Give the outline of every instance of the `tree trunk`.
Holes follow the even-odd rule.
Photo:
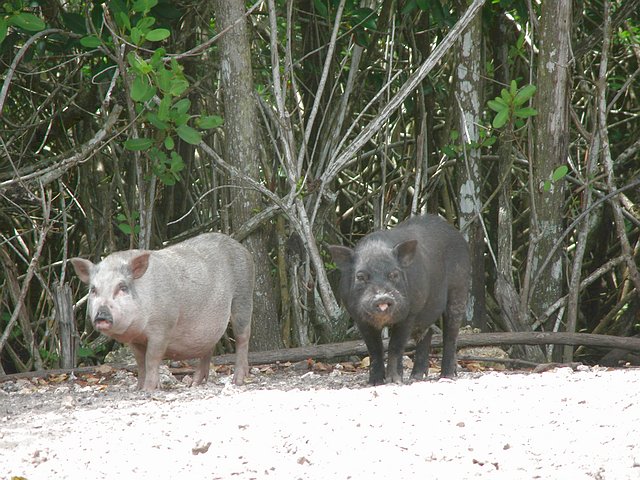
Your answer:
[[[456,125],[460,130],[460,137],[463,147],[463,156],[458,161],[457,166],[460,209],[459,216],[459,226],[469,245],[472,264],[471,292],[467,310],[466,322],[482,330],[486,330],[485,280],[484,259],[484,235],[481,222],[481,201],[480,148],[467,148],[470,143],[479,141],[478,126],[481,122],[483,99],[479,96],[483,90],[482,81],[482,16],[477,16],[468,26],[461,38],[461,46],[459,50],[458,63],[454,77],[454,111],[458,113]],[[458,2],[460,11],[464,11],[467,5],[466,0]]]
[[[550,255],[563,231],[563,220],[565,192],[563,181],[550,182],[553,172],[567,161],[569,130],[569,73],[572,2],[543,2],[540,23],[540,50],[538,63],[536,105],[539,114],[534,119],[536,137],[533,167],[533,204],[531,222],[532,245],[535,249],[532,261],[533,289],[529,294],[529,305],[534,315],[538,317],[561,296],[564,280],[563,258],[559,248]]]
[[[76,364],[77,342],[78,336],[74,320],[72,295],[70,284],[56,285],[54,292],[54,300],[59,330],[60,348],[60,364],[61,368],[74,368]]]
[[[244,15],[244,3],[240,0],[214,0],[217,29],[223,31],[231,26],[221,37],[218,43],[219,47],[221,76],[225,117],[225,154],[228,161],[244,174],[258,182],[260,178],[260,143],[261,133],[257,122],[258,114],[252,78],[250,43]],[[256,268],[256,291],[254,297],[254,304],[251,343],[251,350],[263,350],[281,347],[280,330],[274,298],[274,289],[268,243],[268,233],[265,228],[261,228],[246,239],[245,244],[253,255]],[[231,205],[232,225],[234,231],[238,229],[253,216],[255,210],[259,210],[263,208],[260,194],[238,179],[230,179],[237,185]]]

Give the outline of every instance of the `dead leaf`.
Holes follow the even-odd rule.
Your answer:
[[[329,372],[333,370],[333,366],[326,363],[320,362],[316,362],[313,366],[313,370],[317,372]]]
[[[112,366],[104,364],[99,366],[95,368],[96,373],[104,375],[112,373],[115,370]]]
[[[344,362],[340,364],[345,372],[355,372],[357,371],[357,367],[351,362]]]
[[[467,370],[471,372],[481,372],[486,370],[485,366],[483,364],[476,362],[468,362],[464,363],[464,365]]]
[[[64,373],[63,374],[53,375],[49,375],[48,378],[49,383],[61,383],[67,380],[68,378],[68,374]]]

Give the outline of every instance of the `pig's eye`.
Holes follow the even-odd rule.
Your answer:
[[[400,275],[401,274],[397,271],[393,271],[389,273],[388,278],[393,281],[395,281],[399,279]]]
[[[125,294],[129,293],[129,287],[125,284],[120,284],[118,287],[118,293],[122,293]]]
[[[97,292],[96,288],[94,287],[96,286],[91,286],[89,290],[89,292],[91,295],[95,295]]]
[[[358,272],[356,275],[356,281],[359,282],[365,282],[368,280],[368,276],[367,274],[362,272]]]

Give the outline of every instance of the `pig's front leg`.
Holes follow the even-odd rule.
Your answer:
[[[142,389],[145,383],[146,371],[145,364],[146,346],[137,344],[129,344],[132,350],[136,361],[138,373],[138,377],[137,388]]]
[[[388,355],[387,378],[388,381],[398,384],[402,384],[403,371],[402,360],[411,329],[411,322],[406,320],[394,325],[390,329],[390,339],[388,349]]]
[[[366,344],[370,356],[369,377],[369,384],[374,385],[384,384],[385,375],[384,368],[384,355],[383,344],[381,335],[381,331],[366,323],[357,323]]]
[[[146,347],[145,362],[145,374],[142,389],[146,391],[152,391],[158,388],[159,384],[159,368],[167,348],[168,340],[155,340],[149,339]]]

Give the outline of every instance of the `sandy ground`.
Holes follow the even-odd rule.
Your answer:
[[[374,479],[383,478],[414,479],[640,479],[640,369],[606,369],[598,367],[579,367],[578,371],[562,368],[539,374],[500,372],[464,373],[455,381],[431,379],[406,385],[366,386],[366,372],[333,371],[329,374],[290,372],[264,374],[256,371],[245,387],[232,386],[228,375],[219,376],[205,386],[190,388],[173,386],[149,395],[132,390],[133,375],[120,371],[107,386],[99,379],[87,382],[65,380],[41,382],[24,380],[0,383],[0,479],[32,479]]]

